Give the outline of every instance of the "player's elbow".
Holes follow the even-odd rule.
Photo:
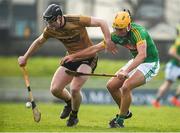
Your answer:
[[[106,21],[102,19],[99,19],[97,23],[99,27],[105,27],[103,26],[107,25]]]
[[[35,41],[38,45],[42,45],[46,40],[42,35],[35,40]]]
[[[41,39],[37,39],[37,43],[40,45],[42,45],[44,42],[45,41]]]

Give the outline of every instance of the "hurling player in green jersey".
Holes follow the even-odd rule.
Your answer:
[[[152,105],[157,108],[160,107],[160,101],[163,96],[170,88],[172,84],[176,81],[179,76],[180,78],[180,25],[178,26],[177,27],[177,36],[174,44],[170,47],[169,52],[170,57],[171,55],[171,60],[167,63],[165,71],[165,80],[163,84],[160,87],[157,94],[157,98],[153,101],[152,100]],[[179,85],[175,94],[170,100],[171,104],[175,106],[180,107],[180,100],[179,102],[178,97],[180,97],[180,85]]]
[[[123,67],[119,69],[116,73],[117,77],[113,77],[109,80],[107,84],[107,88],[110,93],[117,104],[120,110],[119,114],[114,118],[110,121],[109,126],[113,128],[120,127],[124,127],[124,120],[132,116],[132,114],[129,110],[130,105],[132,101],[132,90],[146,83],[152,79],[152,77],[156,76],[159,70],[159,58],[157,49],[153,41],[148,33],[145,28],[135,23],[131,22],[131,17],[129,11],[124,10],[117,13],[116,17],[114,18],[113,25],[112,24],[114,31],[111,35],[111,39],[114,43],[114,45],[118,46],[122,46],[128,49],[132,55],[132,59]],[[97,44],[75,54],[73,54],[64,58],[64,62],[69,62],[81,57],[87,57],[92,56],[98,52],[104,50],[108,47],[104,41],[100,42],[102,43]],[[117,53],[117,49],[113,49],[111,53]]]

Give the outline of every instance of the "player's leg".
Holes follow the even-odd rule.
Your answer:
[[[88,77],[89,76],[82,76],[78,77],[74,77],[72,81],[70,86],[71,90],[72,98],[72,109],[74,110],[78,110],[81,102],[82,98],[80,91],[84,83],[87,81]],[[77,71],[80,72],[87,73],[91,73],[92,70],[91,67],[85,64],[82,64],[78,69]]]
[[[77,124],[78,122],[78,118],[77,116],[81,101],[82,101],[81,90],[80,92],[82,85],[83,87],[83,84],[87,81],[88,77],[86,76],[83,76],[79,77],[74,77],[72,81],[70,86],[71,90],[72,98],[72,109],[73,109],[71,114],[67,122],[67,126],[73,126]],[[97,56],[87,59],[79,61],[76,64],[78,73],[79,72],[90,73],[94,71],[97,65],[98,57]]]
[[[120,89],[121,93],[122,93],[121,98],[121,104],[120,115],[122,115],[126,116],[126,114],[128,110],[132,100],[131,92],[133,89],[138,87],[144,84],[145,84],[145,79],[144,75],[141,71],[137,70],[135,73],[126,80]]]
[[[107,88],[110,93],[112,97],[118,106],[120,111],[121,96],[121,93],[119,89],[120,88],[121,88],[125,80],[126,79],[120,79],[116,77],[112,77],[107,83]],[[120,114],[116,114],[116,115],[113,119],[109,121],[109,125],[110,127],[114,127],[115,122],[117,118],[119,115]],[[129,66],[132,61],[131,59],[127,64],[116,72],[116,74],[118,73]],[[128,113],[127,111],[125,119],[131,118],[132,117],[132,113],[128,110]]]
[[[180,97],[180,84],[177,89],[175,97],[178,98]]]
[[[120,79],[116,77],[111,78],[109,81],[108,80],[106,87],[107,85],[107,88],[111,95],[114,100],[118,106],[120,110],[121,95],[121,93],[119,89],[120,87],[121,89],[123,82],[124,84],[125,79]],[[129,110],[127,113],[126,119],[131,118],[132,116],[132,114]],[[111,120],[110,123],[112,123],[115,119],[117,116],[116,114],[116,117]],[[116,71],[116,75],[119,71],[121,71],[120,69],[117,73]]]
[[[70,83],[73,77],[68,75],[68,74],[65,73],[65,69],[66,71],[67,69],[61,66],[56,70],[56,72],[54,74],[53,78],[52,78],[50,90],[52,94],[56,97],[61,99],[65,101],[67,101],[71,99],[71,96],[67,89],[66,90],[65,86]]]
[[[120,87],[121,95],[121,103],[120,114],[116,120],[115,128],[116,127],[124,127],[123,123],[126,116],[126,114],[130,106],[132,100],[131,93],[133,89],[138,87],[144,84],[152,79],[152,77],[156,76],[159,70],[159,62],[154,62],[152,63],[144,63],[140,64],[135,70],[137,70],[131,74],[128,79],[125,80],[121,88]]]
[[[163,96],[165,93],[166,92],[169,90],[174,80],[174,74],[173,73],[174,69],[173,64],[169,63],[167,63],[165,71],[165,79],[166,79],[163,84],[162,84],[158,90],[157,94],[157,98],[156,99],[153,103],[153,104],[155,107],[159,107],[160,105],[159,100],[160,102],[160,100]]]
[[[133,89],[134,88],[138,87],[144,84],[145,82],[145,78],[142,72],[138,70],[133,74],[133,75],[126,80],[125,81],[121,88],[120,87],[121,95],[121,103],[120,114],[116,120],[116,124],[115,127],[124,127],[124,119],[125,119],[129,108],[132,100],[131,92]]]
[[[69,118],[67,121],[67,126],[73,126],[77,124],[78,123],[78,119],[77,116],[80,104],[82,100],[81,91],[80,92],[82,85],[83,87],[83,84],[87,81],[88,77],[86,76],[82,76],[80,77],[74,77],[70,85],[71,92],[72,98],[72,109],[73,109]],[[94,71],[97,65],[98,57],[96,56],[94,57],[93,57],[86,59],[74,62],[70,62],[68,63],[71,69],[70,70],[78,71],[79,72],[90,73]],[[66,63],[65,65],[67,66]]]
[[[163,84],[162,84],[158,90],[157,94],[156,98],[157,97],[152,103],[153,106],[158,108],[159,106],[160,108],[160,102],[159,102],[161,98],[162,98],[165,93],[166,92],[170,89],[170,85],[171,86],[173,82],[169,80],[165,80]]]
[[[166,80],[160,87],[157,94],[157,99],[155,100],[159,101],[165,93],[166,92],[168,91],[171,86],[173,82],[169,80]]]
[[[117,104],[120,109],[121,94],[121,91],[120,93],[119,88],[121,88],[125,80],[126,79],[120,79],[116,77],[112,77],[107,83],[107,85],[106,85],[108,90],[116,103],[117,103]],[[133,60],[129,60],[131,61],[127,61],[129,62],[116,72],[116,74],[123,70],[124,69],[125,69],[131,64]]]
[[[67,84],[69,84],[71,81],[73,77],[68,75],[68,74],[65,73],[66,68],[62,66],[60,66],[56,71],[54,74],[53,78],[52,78],[50,90],[52,94],[56,97],[65,101],[67,105],[66,105],[61,113],[60,118],[64,119],[64,118],[68,117],[71,111],[71,96],[67,89],[65,88]]]
[[[121,79],[114,77],[116,78],[112,78],[108,81],[107,86],[108,89],[115,102],[116,102],[119,108],[120,111],[121,103],[121,93],[120,89],[122,86],[125,80],[126,79]],[[115,122],[116,120],[119,116],[119,114],[115,114],[117,115],[111,120],[110,119],[109,126],[112,127],[110,128],[115,127]],[[132,117],[132,115],[131,111],[128,110],[126,113],[126,115],[125,119],[128,119]],[[116,72],[116,74],[121,71],[123,70],[121,68],[120,70]]]
[[[67,126],[73,126],[77,124],[78,122],[78,113],[79,109],[82,99],[81,89],[84,83],[87,81],[88,77],[89,76],[82,76],[78,77],[74,77],[70,85],[71,92],[72,98],[72,111],[69,118],[67,122]],[[80,72],[87,73],[91,73],[92,70],[91,67],[85,64],[84,64],[80,65],[80,66],[77,71]]]
[[[180,85],[179,85],[174,96],[170,99],[170,102],[174,105],[178,107],[180,107],[180,100],[177,99],[180,97]]]
[[[125,80],[126,79],[120,79],[116,77],[112,77],[112,79],[111,77],[109,81],[108,81],[106,86],[112,97],[118,106],[120,110],[121,93],[121,91],[120,93],[119,88],[121,88]],[[116,74],[122,70],[120,68],[120,70],[116,72]]]
[[[178,107],[180,107],[180,101],[178,99],[180,95],[180,85],[179,85],[174,96],[171,98],[170,102],[174,105]],[[176,79],[180,79],[180,67],[178,66],[174,66],[174,75],[173,73],[174,77],[175,81]],[[176,72],[175,73],[175,71],[176,71]]]
[[[160,102],[159,102],[165,93],[166,92],[168,91],[173,83],[177,79],[178,75],[178,68],[170,62],[168,63],[167,63],[165,71],[165,79],[166,79],[165,81],[160,87],[158,91],[156,101],[155,99],[152,103],[154,107],[160,107]]]

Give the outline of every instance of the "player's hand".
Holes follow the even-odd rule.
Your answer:
[[[120,79],[127,79],[128,77],[128,72],[127,72],[123,70],[121,71],[117,74],[117,77]]]
[[[18,62],[19,66],[24,67],[22,66],[26,66],[27,61],[25,57],[24,56],[20,56],[18,59]]]
[[[117,54],[118,53],[118,49],[115,43],[110,40],[107,40],[106,43],[107,44],[107,48],[106,49],[113,54]]]
[[[62,60],[62,62],[66,63],[74,61],[74,59],[75,59],[73,55],[67,55],[69,56],[65,56]]]

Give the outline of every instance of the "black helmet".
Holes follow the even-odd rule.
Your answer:
[[[51,21],[55,20],[56,19],[58,15],[62,16],[62,11],[60,6],[55,4],[50,4],[52,5],[49,5],[47,9],[44,11],[43,15],[43,19],[48,22]]]

